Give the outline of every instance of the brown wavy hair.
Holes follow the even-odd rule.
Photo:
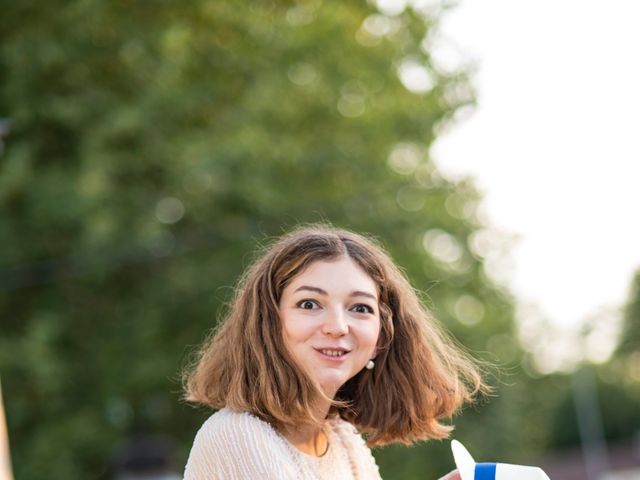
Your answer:
[[[285,347],[278,307],[282,292],[292,279],[317,260],[330,261],[347,255],[372,278],[378,289],[381,326],[374,369],[361,371],[340,388],[331,408],[331,412],[354,424],[359,431],[365,433],[370,446],[446,437],[452,428],[441,420],[451,417],[465,402],[472,401],[476,393],[487,389],[474,362],[452,342],[422,303],[405,276],[375,241],[355,233],[323,225],[302,226],[282,237],[266,249],[241,277],[227,313],[203,345],[194,364],[184,375],[185,400],[218,409],[226,406],[234,410],[250,412],[283,432],[304,424],[318,423],[313,414],[317,399],[323,396],[319,388],[296,363]]]

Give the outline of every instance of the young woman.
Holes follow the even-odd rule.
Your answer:
[[[382,248],[373,241],[355,233],[323,226],[298,228],[269,247],[242,277],[227,315],[202,348],[194,368],[185,375],[186,400],[219,409],[198,431],[185,470],[186,480],[239,479],[380,479],[379,471],[368,447],[396,442],[408,443],[447,436],[452,427],[439,423],[485,387],[474,364],[450,342],[417,297],[412,287]],[[457,472],[451,472],[445,479],[459,479]]]

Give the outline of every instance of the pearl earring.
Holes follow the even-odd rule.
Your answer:
[[[371,370],[373,369],[375,365],[373,360],[371,359],[370,359],[365,366],[366,369]]]

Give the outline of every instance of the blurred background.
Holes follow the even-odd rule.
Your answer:
[[[210,413],[181,402],[180,371],[217,319],[255,248],[301,222],[325,221],[378,237],[426,297],[428,305],[470,354],[498,366],[488,371],[496,393],[453,419],[455,434],[478,460],[542,465],[554,480],[640,479],[640,285],[636,191],[638,152],[631,125],[640,109],[632,71],[629,12],[620,14],[621,2],[565,8],[546,2],[455,2],[444,0],[300,1],[54,0],[2,2],[0,30],[0,375],[15,479],[179,479],[195,432]],[[427,442],[409,448],[392,446],[374,451],[384,479],[434,479],[454,468],[447,442]]]

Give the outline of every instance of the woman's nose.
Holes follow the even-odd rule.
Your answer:
[[[323,333],[327,335],[340,336],[344,335],[348,333],[348,324],[343,310],[339,308],[328,310],[322,329]]]

